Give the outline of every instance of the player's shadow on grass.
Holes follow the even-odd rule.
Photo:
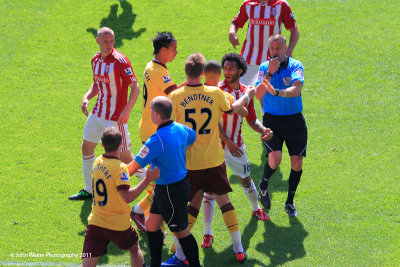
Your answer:
[[[132,6],[129,2],[125,1],[121,1],[120,5],[122,9],[122,13],[118,16],[118,10],[119,6],[116,4],[110,6],[110,12],[107,18],[103,18],[100,23],[100,28],[105,26],[109,27],[114,30],[115,36],[115,40],[114,47],[117,48],[121,47],[123,44],[123,39],[130,40],[133,38],[138,38],[142,33],[146,31],[146,28],[142,28],[137,31],[133,31],[133,25],[136,19],[136,14],[132,12]],[[92,28],[88,28],[86,32],[92,33],[95,38],[97,35],[97,29]]]
[[[265,231],[262,240],[264,241],[256,246],[256,250],[266,255],[270,260],[270,264],[261,266],[271,266],[271,267],[283,265],[287,262],[304,257],[306,253],[303,242],[308,235],[308,232],[304,228],[301,222],[295,217],[289,219],[290,226],[288,227],[275,225],[272,221],[267,222]]]

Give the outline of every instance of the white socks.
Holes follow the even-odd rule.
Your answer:
[[[203,202],[203,214],[204,230],[204,234],[207,234],[212,235],[212,231],[211,226],[214,210],[215,204],[215,199],[213,194],[209,195],[211,194],[204,193]]]
[[[185,256],[179,241],[177,237],[174,235],[172,235],[173,237],[174,242],[175,246],[175,251],[176,249],[175,255],[180,261],[184,261],[186,260],[186,256]]]
[[[86,191],[91,194],[93,194],[92,181],[92,171],[93,165],[95,161],[95,154],[91,154],[93,155],[86,156],[82,156],[83,165],[82,170],[83,168],[83,172],[85,187],[85,191]]]
[[[242,188],[244,192],[249,200],[251,205],[251,208],[253,212],[259,209],[260,208],[258,202],[258,197],[257,190],[255,186],[253,180],[249,188],[244,188],[242,185]]]
[[[233,245],[233,249],[235,253],[239,253],[244,251],[242,246],[241,239],[240,231],[237,231],[230,234],[231,236],[232,241]]]

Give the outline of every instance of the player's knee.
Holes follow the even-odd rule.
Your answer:
[[[251,182],[252,180],[250,176],[243,178],[241,178],[239,177],[240,184],[245,188],[249,188],[251,186]]]
[[[271,152],[270,154],[269,152],[268,159],[269,157],[268,163],[272,169],[277,169],[281,163],[282,157],[281,153]]]

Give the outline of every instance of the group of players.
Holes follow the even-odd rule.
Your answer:
[[[140,229],[148,232],[151,260],[151,266],[199,266],[197,242],[189,232],[196,221],[200,206],[203,201],[204,234],[202,244],[203,248],[211,247],[214,239],[211,228],[215,200],[220,207],[224,222],[230,233],[236,260],[243,263],[248,257],[242,246],[237,215],[227,193],[232,191],[227,178],[225,162],[239,178],[243,190],[250,202],[252,214],[264,222],[270,218],[259,205],[257,190],[252,179],[241,131],[243,116],[251,128],[260,133],[268,151],[268,159],[260,185],[260,201],[267,210],[271,205],[268,190],[268,180],[279,165],[282,157],[282,146],[285,141],[291,158],[292,169],[289,179],[288,198],[284,207],[289,216],[297,216],[293,199],[302,171],[302,163],[307,143],[307,128],[302,114],[301,89],[304,80],[302,63],[290,57],[298,38],[298,30],[292,13],[286,1],[273,0],[265,1],[244,1],[239,13],[232,22],[230,29],[230,41],[234,46],[239,44],[235,33],[249,19],[249,29],[241,54],[231,53],[224,55],[221,62],[213,60],[207,62],[200,53],[189,55],[185,63],[186,81],[178,86],[173,82],[166,65],[174,60],[177,53],[177,42],[171,32],[161,32],[153,39],[154,59],[147,64],[144,74],[142,117],[139,126],[139,133],[143,146],[134,158],[131,152],[127,120],[139,94],[139,87],[129,59],[114,48],[114,32],[108,27],[99,28],[96,40],[101,50],[92,59],[93,83],[83,98],[81,109],[88,117],[85,127],[82,148],[85,189],[69,198],[75,201],[93,197],[93,209],[89,217],[83,252],[83,265],[88,266],[96,265],[99,257],[106,253],[106,246],[110,240],[123,249],[130,249],[132,266],[144,265],[135,230],[128,223],[130,215]],[[162,232],[161,227],[162,218],[173,233],[175,254],[165,262],[161,263]],[[264,112],[263,124],[257,119],[253,96],[260,100]],[[289,45],[280,33],[282,20],[291,33]],[[130,189],[129,176],[134,173],[144,179],[135,187]],[[100,139],[106,153],[95,160],[94,150]],[[130,210],[128,203],[136,199],[146,186],[147,195]],[[98,98],[91,114],[87,110],[89,100],[98,94]],[[220,81],[222,68],[226,80]],[[172,119],[188,127],[181,128]],[[128,99],[128,86],[132,90]],[[153,166],[145,169],[150,162]]]

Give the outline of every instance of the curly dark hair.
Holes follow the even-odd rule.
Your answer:
[[[154,54],[154,55],[158,54],[158,53],[162,47],[168,48],[171,42],[176,41],[176,40],[172,33],[170,32],[159,32],[153,40]]]
[[[242,55],[235,53],[227,53],[229,54],[225,54],[222,58],[221,63],[222,69],[224,66],[225,61],[229,61],[236,62],[238,67],[238,68],[242,70],[242,72],[240,76],[242,76],[246,73],[247,69],[247,64],[245,60]]]

